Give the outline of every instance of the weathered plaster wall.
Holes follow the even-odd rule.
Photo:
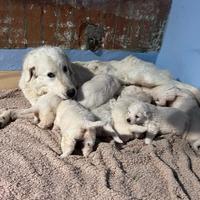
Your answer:
[[[138,51],[159,50],[163,31],[169,10],[171,0],[47,0],[0,0],[0,48],[14,48],[35,47],[43,44],[60,45],[66,48],[87,48],[95,50],[101,47],[108,49],[129,49]]]

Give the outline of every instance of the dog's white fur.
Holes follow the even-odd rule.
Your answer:
[[[61,49],[57,47],[44,46],[31,50],[26,56],[23,63],[23,67],[21,77],[19,82],[19,86],[25,96],[29,101],[32,105],[37,101],[38,97],[48,92],[52,92],[64,99],[68,99],[67,91],[71,89],[76,87],[74,78],[73,77],[73,73],[71,68],[71,64],[67,57]],[[53,73],[56,77],[49,77],[48,74]]]
[[[94,114],[85,108],[80,104],[77,102],[73,100],[65,100],[60,103],[57,109],[56,117],[55,121],[55,125],[61,129],[62,136],[61,147],[63,154],[62,152],[61,158],[65,157],[69,155],[73,152],[76,142],[76,140],[84,140],[84,147],[82,151],[84,156],[88,156],[94,146],[97,133],[97,127],[103,127],[106,123],[102,121],[96,121],[98,120]],[[117,142],[122,143],[122,142],[119,137],[115,134],[116,135],[112,134],[111,135]]]
[[[101,75],[97,75],[89,81],[83,84],[78,91],[77,99],[81,105],[85,106],[84,107],[92,109],[97,107],[103,104],[113,97],[119,91],[121,87],[119,80],[110,75],[104,74],[99,74]]]
[[[150,87],[163,84],[170,80],[171,80],[170,74],[167,71],[156,69],[154,64],[147,62],[132,56],[129,56],[119,61],[114,60],[105,62],[98,61],[80,62],[76,62],[78,63],[86,68],[90,71],[95,74],[109,74],[116,77],[124,83],[127,84],[136,84],[144,86]]]
[[[148,103],[152,102],[153,99],[152,96],[144,91],[143,92],[143,88],[138,86],[132,85],[130,86],[124,87],[122,91],[121,90],[120,98],[127,98],[131,97],[131,98],[139,100],[145,102],[150,102]]]
[[[200,94],[199,90],[191,86],[172,80],[168,72],[162,70],[156,69],[154,64],[147,62],[141,60],[133,56],[129,56],[119,61],[114,61],[102,62],[98,61],[82,62],[70,63],[68,59],[63,50],[57,47],[45,46],[41,46],[43,47],[36,48],[30,51],[27,55],[24,60],[22,72],[21,77],[19,82],[19,86],[24,94],[27,100],[33,105],[35,104],[39,96],[43,95],[50,91],[52,91],[57,95],[64,99],[70,98],[75,95],[76,91],[76,87],[80,87],[84,83],[89,80],[95,75],[105,73],[109,74],[117,78],[124,84],[135,84],[147,87],[153,87],[171,82],[173,84],[183,88],[187,88],[194,93],[200,103]],[[72,88],[75,92],[71,95],[67,95],[67,92]],[[52,73],[56,76],[51,78],[47,74]],[[7,124],[5,120],[3,125],[4,126]]]
[[[189,130],[187,134],[185,134],[185,138],[190,144],[192,148],[196,151],[198,151],[200,146],[200,110],[199,105],[195,97],[189,90],[185,89],[181,89],[170,84],[162,86],[155,87],[157,88],[152,89],[151,93],[153,97],[154,97],[158,105],[164,106],[168,105],[168,106],[176,108],[186,113],[190,118],[190,126]]]
[[[0,111],[0,128],[3,128],[5,124],[8,124],[11,120],[11,110],[7,110],[3,109]]]
[[[27,116],[27,114],[34,114],[35,118],[34,117],[34,122],[36,125],[37,123],[40,128],[45,129],[49,128],[53,126],[56,115],[58,105],[59,105],[62,100],[60,97],[51,92],[39,97],[34,105],[30,108],[24,110],[20,110],[20,111],[16,113],[18,119],[19,118],[23,118]]]
[[[113,137],[114,141],[118,143],[123,143],[123,142],[119,137],[118,133],[115,130],[113,126],[113,123],[111,115],[111,108],[110,104],[112,103],[109,103],[115,99],[111,99],[110,101],[105,104],[102,105],[96,108],[91,110],[92,113],[96,116],[97,116],[97,118],[106,123],[105,124],[102,128],[104,128],[101,130],[100,128],[99,135],[104,132],[105,132],[109,135]]]
[[[138,101],[133,102],[128,108],[127,118],[128,118],[131,125],[135,124],[141,126],[142,129],[144,126],[147,130],[145,141],[145,144],[150,144],[154,138],[158,133],[165,134],[170,134],[183,135],[187,133],[189,128],[189,117],[183,112],[178,109],[169,107],[160,107],[144,102]]]
[[[122,139],[122,140],[126,141],[135,137],[139,137],[140,133],[144,133],[146,130],[146,128],[138,128],[137,125],[130,125],[127,121],[126,117],[128,109],[128,108],[132,102],[133,103],[136,100],[149,102],[150,103],[152,99],[151,96],[142,91],[143,90],[136,86],[128,86],[130,87],[125,87],[122,91],[120,97],[118,97],[117,101],[114,101],[114,99],[111,103],[111,108],[112,108],[111,112],[112,120],[114,128],[118,133]]]

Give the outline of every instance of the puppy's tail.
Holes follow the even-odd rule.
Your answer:
[[[99,127],[103,127],[106,123],[102,121],[94,121],[96,122],[90,121],[86,121],[85,126],[86,129],[91,128]]]

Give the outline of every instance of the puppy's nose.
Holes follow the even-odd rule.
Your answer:
[[[129,123],[131,122],[131,119],[129,118],[128,117],[126,121]]]
[[[66,91],[68,92],[66,93],[69,98],[71,98],[75,96],[76,92],[77,91],[73,88]]]
[[[2,128],[3,123],[1,121],[0,124],[0,128]]]

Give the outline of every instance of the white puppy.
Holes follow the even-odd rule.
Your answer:
[[[146,130],[145,126],[143,129],[139,127],[139,130],[137,126],[138,125],[130,125],[127,120],[126,117],[128,110],[128,108],[132,102],[133,102],[137,99],[130,96],[125,96],[127,97],[120,97],[116,100],[118,101],[112,101],[111,104],[111,113],[113,126],[114,128],[122,139],[123,141],[127,141],[134,138],[135,137],[139,137],[140,133],[144,133]]]
[[[101,127],[105,125],[105,122],[99,121],[97,121],[97,119],[93,113],[92,115],[92,113],[77,102],[72,100],[65,100],[60,103],[57,110],[55,122],[55,125],[61,129],[62,137],[61,146],[62,152],[63,152],[61,156],[62,158],[67,156],[71,154],[75,148],[76,140],[84,140],[83,154],[84,156],[88,156],[92,150],[95,143],[96,135],[96,129],[97,127]]]
[[[97,107],[108,101],[110,99],[120,90],[121,86],[119,80],[110,75],[104,74],[100,74],[102,75],[97,75],[89,81],[83,84],[78,91],[78,97],[77,97],[80,104],[87,108],[88,108],[92,109]]]
[[[35,104],[30,108],[18,111],[17,113],[16,111],[17,118],[22,118],[26,117],[27,114],[31,114],[33,113],[35,117],[34,120],[34,122],[36,125],[37,123],[40,128],[44,129],[52,127],[53,124],[55,119],[56,115],[57,108],[60,103],[62,100],[60,97],[52,93],[48,93],[44,95],[40,97],[39,97]]]
[[[144,126],[147,130],[145,141],[145,144],[150,144],[154,138],[158,133],[165,134],[170,134],[183,135],[188,132],[189,126],[189,119],[187,115],[183,112],[178,109],[174,108],[164,107],[158,107],[154,105],[147,103],[139,101],[136,101],[133,103],[128,107],[127,120],[131,125],[136,124],[136,125],[140,125],[143,130]]]
[[[104,132],[104,131],[109,134],[108,135],[112,136],[115,141],[115,142],[119,143],[123,143],[123,142],[119,137],[118,133],[114,130],[113,125],[113,123],[111,115],[111,109],[110,102],[114,101],[113,100],[113,99],[111,100],[107,103],[100,106],[90,111],[96,116],[97,116],[97,118],[104,122],[105,122],[105,124],[102,128],[104,129],[102,131],[100,128],[99,132],[100,134]]]
[[[136,85],[132,85],[130,86],[124,87],[122,91],[121,90],[120,98],[126,99],[124,98],[128,98],[132,97],[131,98],[139,100],[145,102],[150,102],[148,103],[152,102],[153,99],[152,96],[144,91],[143,92],[143,87],[135,86]]]
[[[141,134],[147,130],[144,127],[142,131],[140,127],[139,130],[136,124],[131,126],[130,125],[127,121],[126,117],[128,109],[128,108],[133,101],[137,100],[151,103],[152,97],[148,94],[144,92],[143,91],[141,87],[136,86],[132,85],[133,86],[124,87],[124,88],[121,93],[117,100],[118,101],[111,101],[111,111],[112,121],[114,128],[118,133],[122,139],[122,140],[126,141],[135,137],[138,138]]]
[[[187,134],[185,134],[185,138],[189,143],[194,150],[198,152],[200,145],[200,122],[199,124],[200,118],[200,110],[199,105],[195,97],[189,90],[185,89],[181,89],[177,87],[171,86],[169,83],[168,85],[160,86],[155,88],[150,91],[152,95],[155,99],[157,104],[162,106],[166,106],[167,105],[171,107],[176,108],[186,113],[190,118],[190,126],[189,130]]]

